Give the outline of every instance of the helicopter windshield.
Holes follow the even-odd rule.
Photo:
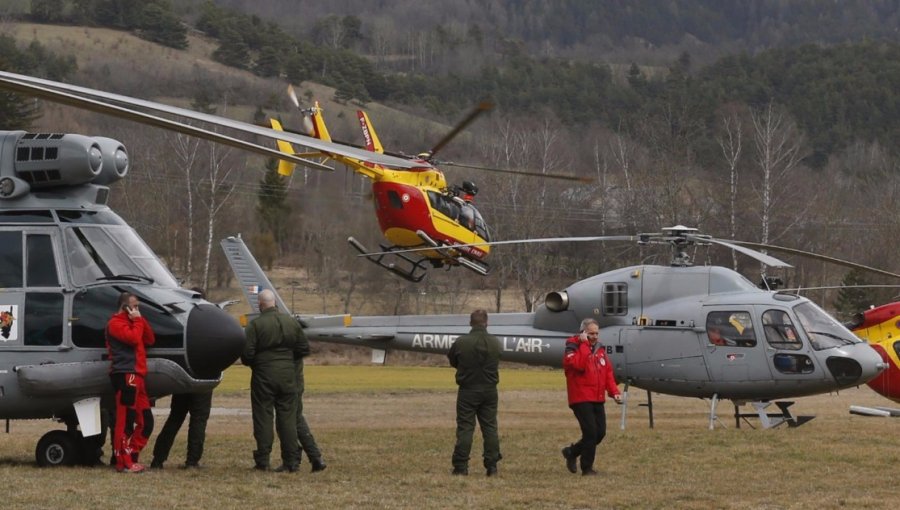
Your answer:
[[[461,208],[460,219],[461,224],[474,231],[487,242],[491,242],[489,231],[481,215],[473,205],[469,203],[465,203]]]
[[[177,287],[176,281],[130,227],[95,226],[83,226],[65,229],[67,255],[74,285],[84,285],[103,280],[142,280],[162,286]]]
[[[794,308],[802,328],[806,333],[814,350],[821,350],[853,344],[861,342],[856,336],[833,318],[814,304],[810,302],[806,302]]]

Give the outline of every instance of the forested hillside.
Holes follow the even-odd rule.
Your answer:
[[[876,240],[893,238],[900,222],[893,210],[893,192],[900,184],[900,50],[896,2],[835,2],[812,1],[528,2],[472,0],[449,2],[304,2],[302,11],[275,0],[170,3],[166,1],[34,0],[31,11],[12,13],[12,19],[89,24],[59,37],[102,41],[92,30],[110,26],[121,31],[117,42],[87,44],[79,55],[65,53],[83,45],[58,40],[53,55],[26,29],[4,39],[0,67],[135,95],[178,96],[195,107],[248,119],[276,113],[293,122],[280,91],[287,81],[301,85],[302,100],[335,100],[325,110],[334,134],[343,139],[358,139],[350,111],[359,104],[385,113],[373,118],[386,147],[411,153],[430,147],[443,133],[438,127],[398,120],[378,102],[450,124],[479,99],[490,96],[498,107],[446,150],[448,159],[549,173],[563,171],[595,177],[593,185],[573,186],[554,181],[451,171],[449,181],[477,180],[479,208],[498,238],[628,233],[679,223],[693,225],[715,235],[788,245],[898,271],[891,245]],[[93,131],[114,128],[129,144],[137,167],[114,199],[178,275],[203,286],[216,286],[228,272],[209,253],[210,242],[237,229],[248,232],[262,255],[304,268],[310,289],[324,295],[340,295],[345,311],[390,312],[460,309],[468,289],[478,287],[518,293],[527,309],[546,291],[614,265],[638,262],[648,254],[631,247],[559,246],[497,249],[491,278],[437,272],[415,287],[354,259],[344,241],[350,233],[374,247],[379,237],[368,200],[367,183],[342,171],[332,175],[304,171],[288,182],[277,179],[262,161],[176,137],[53,108],[53,119]],[[785,277],[794,285],[836,284],[845,278],[844,269],[796,260],[800,268]],[[0,95],[0,120],[5,128],[35,124],[33,104]],[[138,45],[130,34],[169,47],[144,64],[117,57]],[[757,272],[757,266],[713,251],[696,257]],[[171,206],[148,218],[144,194]],[[388,288],[395,297],[375,302],[361,298],[368,292]],[[86,19],[78,12],[103,13]]]

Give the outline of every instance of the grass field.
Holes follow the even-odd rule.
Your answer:
[[[645,392],[633,392],[626,431],[619,429],[621,407],[609,405],[609,433],[597,453],[601,477],[588,481],[566,471],[558,449],[578,436],[577,424],[565,404],[564,378],[558,370],[502,369],[500,421],[502,460],[498,479],[484,477],[480,461],[480,442],[476,441],[468,478],[451,477],[449,459],[454,439],[454,373],[448,368],[313,366],[307,368],[306,416],[330,466],[324,473],[311,474],[305,461],[299,474],[262,473],[251,470],[253,445],[249,411],[248,372],[241,366],[229,370],[214,400],[202,470],[177,470],[184,454],[184,431],[177,440],[167,468],[136,476],[119,474],[108,468],[37,469],[32,455],[37,439],[54,425],[49,421],[11,422],[11,432],[0,437],[0,473],[5,485],[4,503],[11,508],[105,508],[122,503],[124,483],[130,485],[130,506],[149,508],[677,508],[887,508],[895,492],[891,467],[898,462],[898,420],[849,415],[847,406],[890,404],[867,388],[801,399],[793,407],[798,414],[816,414],[818,418],[798,429],[755,430],[746,425],[736,430],[729,403],[719,404],[720,427],[707,431],[707,402],[654,394],[656,428],[648,429],[646,409],[634,405],[645,400]],[[167,409],[167,398],[159,401],[159,411]]]

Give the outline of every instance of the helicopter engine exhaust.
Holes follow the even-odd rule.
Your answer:
[[[0,132],[0,162],[3,168],[12,168],[15,174],[2,177],[13,179],[23,188],[44,189],[65,186],[74,186],[91,183],[102,185],[107,185],[125,176],[129,168],[129,158],[124,145],[113,139],[101,137],[91,137],[75,134],[47,133],[30,133],[22,131]],[[21,195],[12,193],[2,198],[14,198]]]
[[[545,298],[545,305],[548,310],[555,312],[560,312],[565,311],[568,307],[569,301],[567,291],[555,291],[547,294]]]
[[[108,185],[126,176],[130,166],[129,158],[127,151],[122,143],[114,139],[103,137],[94,137],[100,147],[102,155],[102,166],[100,174],[91,182],[100,185]]]

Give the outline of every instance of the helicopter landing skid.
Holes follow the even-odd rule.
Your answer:
[[[423,258],[416,260],[402,253],[391,253],[393,247],[387,247],[381,245],[382,250],[387,253],[376,255],[370,254],[362,244],[353,237],[349,237],[347,242],[363,255],[366,259],[387,270],[411,282],[416,283],[420,282],[426,275],[427,268],[422,265],[429,259]],[[383,259],[388,256],[393,256],[400,260],[402,265],[407,267],[400,267],[394,262],[387,262]]]
[[[440,244],[423,231],[419,230],[416,233],[422,240],[433,248],[440,255],[453,263],[456,263],[473,271],[483,276],[488,275],[490,268],[486,264],[470,259],[453,248],[453,246]]]

